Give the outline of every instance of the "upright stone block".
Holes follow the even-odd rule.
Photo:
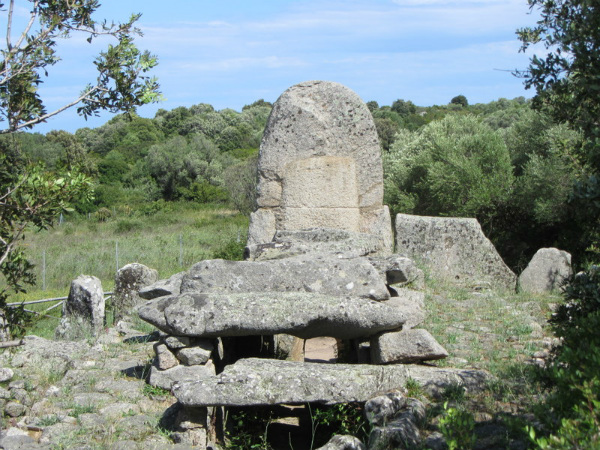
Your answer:
[[[138,293],[141,289],[157,282],[158,278],[158,273],[155,269],[151,269],[139,263],[132,263],[124,266],[117,271],[115,278],[115,286],[113,298],[113,302],[115,311],[115,322],[130,314],[137,305],[144,302]]]
[[[98,335],[104,326],[105,310],[105,305],[104,294],[100,280],[96,277],[87,275],[80,275],[71,284],[70,290],[68,298],[63,305],[61,323],[55,332],[58,338],[81,338],[83,334],[90,332],[94,335]]]
[[[282,230],[299,230],[316,227],[337,229],[381,235],[386,246],[382,251],[390,253],[393,245],[389,212],[383,205],[383,173],[378,135],[370,112],[362,100],[351,90],[337,83],[321,81],[309,81],[292,87],[283,93],[274,106],[265,130],[260,150],[258,168],[257,204],[259,209],[251,215],[248,245],[264,244],[270,242],[275,232]]]
[[[467,218],[430,217],[402,214],[398,214],[396,220],[396,252],[403,254],[427,266],[433,277],[465,286],[476,286],[487,285],[515,291],[516,286],[516,276],[504,262],[493,245],[486,237],[476,219]]]

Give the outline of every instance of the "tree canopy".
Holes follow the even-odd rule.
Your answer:
[[[582,172],[578,177],[574,192],[575,196],[585,204],[580,209],[588,212],[582,219],[586,222],[588,237],[591,244],[590,250],[599,253],[598,245],[600,241],[600,122],[598,118],[600,114],[600,6],[596,1],[584,0],[529,0],[530,9],[538,9],[541,17],[535,26],[518,30],[518,35],[522,43],[523,52],[535,44],[543,45],[546,51],[543,56],[533,55],[528,70],[516,73],[524,78],[525,86],[536,89],[535,107],[549,112],[555,120],[565,123],[577,130],[581,130],[585,139],[578,156],[584,167]]]

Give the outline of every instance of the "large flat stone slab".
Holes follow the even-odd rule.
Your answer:
[[[241,261],[207,260],[194,264],[184,277],[181,284],[181,293],[203,293],[282,292],[308,292],[331,295],[362,297],[378,300],[384,300],[390,298],[384,280],[366,258],[356,258],[351,260],[341,259],[334,255],[323,254],[319,255],[309,254],[277,260],[261,261]]]
[[[309,402],[329,403],[363,402],[389,391],[404,387],[408,379],[414,379],[427,390],[435,391],[447,386],[459,384],[474,390],[486,380],[487,374],[481,371],[438,368],[429,366],[407,365],[384,366],[293,362],[289,361],[262,359],[243,359],[228,367],[220,375],[191,382],[182,382],[173,387],[173,393],[184,406],[241,406],[287,404],[301,404]]]
[[[398,214],[396,218],[396,251],[414,259],[428,267],[432,277],[465,286],[475,286],[488,285],[513,291],[516,287],[516,276],[504,262],[493,245],[484,234],[478,221],[473,218],[432,217],[403,214]]]
[[[289,334],[306,339],[314,337],[325,336],[348,339],[370,336],[382,331],[399,329],[407,319],[401,310],[384,302],[378,302],[362,298],[329,296],[302,292],[267,292],[265,293],[215,294],[191,293],[165,297],[149,301],[139,309],[139,314],[142,319],[170,334],[181,336],[216,337],[284,334]]]

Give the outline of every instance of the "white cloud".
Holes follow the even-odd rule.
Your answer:
[[[290,57],[264,56],[255,58],[251,57],[244,57],[224,59],[217,59],[205,62],[187,62],[181,63],[178,67],[179,69],[200,72],[214,72],[229,71],[246,70],[256,68],[261,68],[274,69],[296,67],[303,67],[309,65],[305,62],[298,58]]]

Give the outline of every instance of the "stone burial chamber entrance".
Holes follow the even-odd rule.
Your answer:
[[[178,441],[203,449],[226,438],[232,415],[258,415],[269,421],[267,439],[283,436],[284,445],[274,448],[289,448],[288,435],[296,449],[310,448],[311,413],[317,405],[355,404],[360,406],[377,395],[400,394],[410,379],[433,392],[451,384],[475,387],[486,375],[474,370],[442,369],[420,363],[447,357],[447,353],[421,325],[424,319],[424,274],[411,259],[394,253],[389,209],[383,205],[383,173],[377,132],[368,108],[356,94],[338,83],[315,81],[292,86],[276,101],[266,127],[259,154],[258,208],[251,216],[245,261],[206,260],[194,264],[189,270],[141,290],[139,294],[148,301],[138,309],[141,318],[161,329],[161,341],[155,345],[156,358],[150,373],[149,383],[171,390],[178,400],[179,414],[175,430]]]

